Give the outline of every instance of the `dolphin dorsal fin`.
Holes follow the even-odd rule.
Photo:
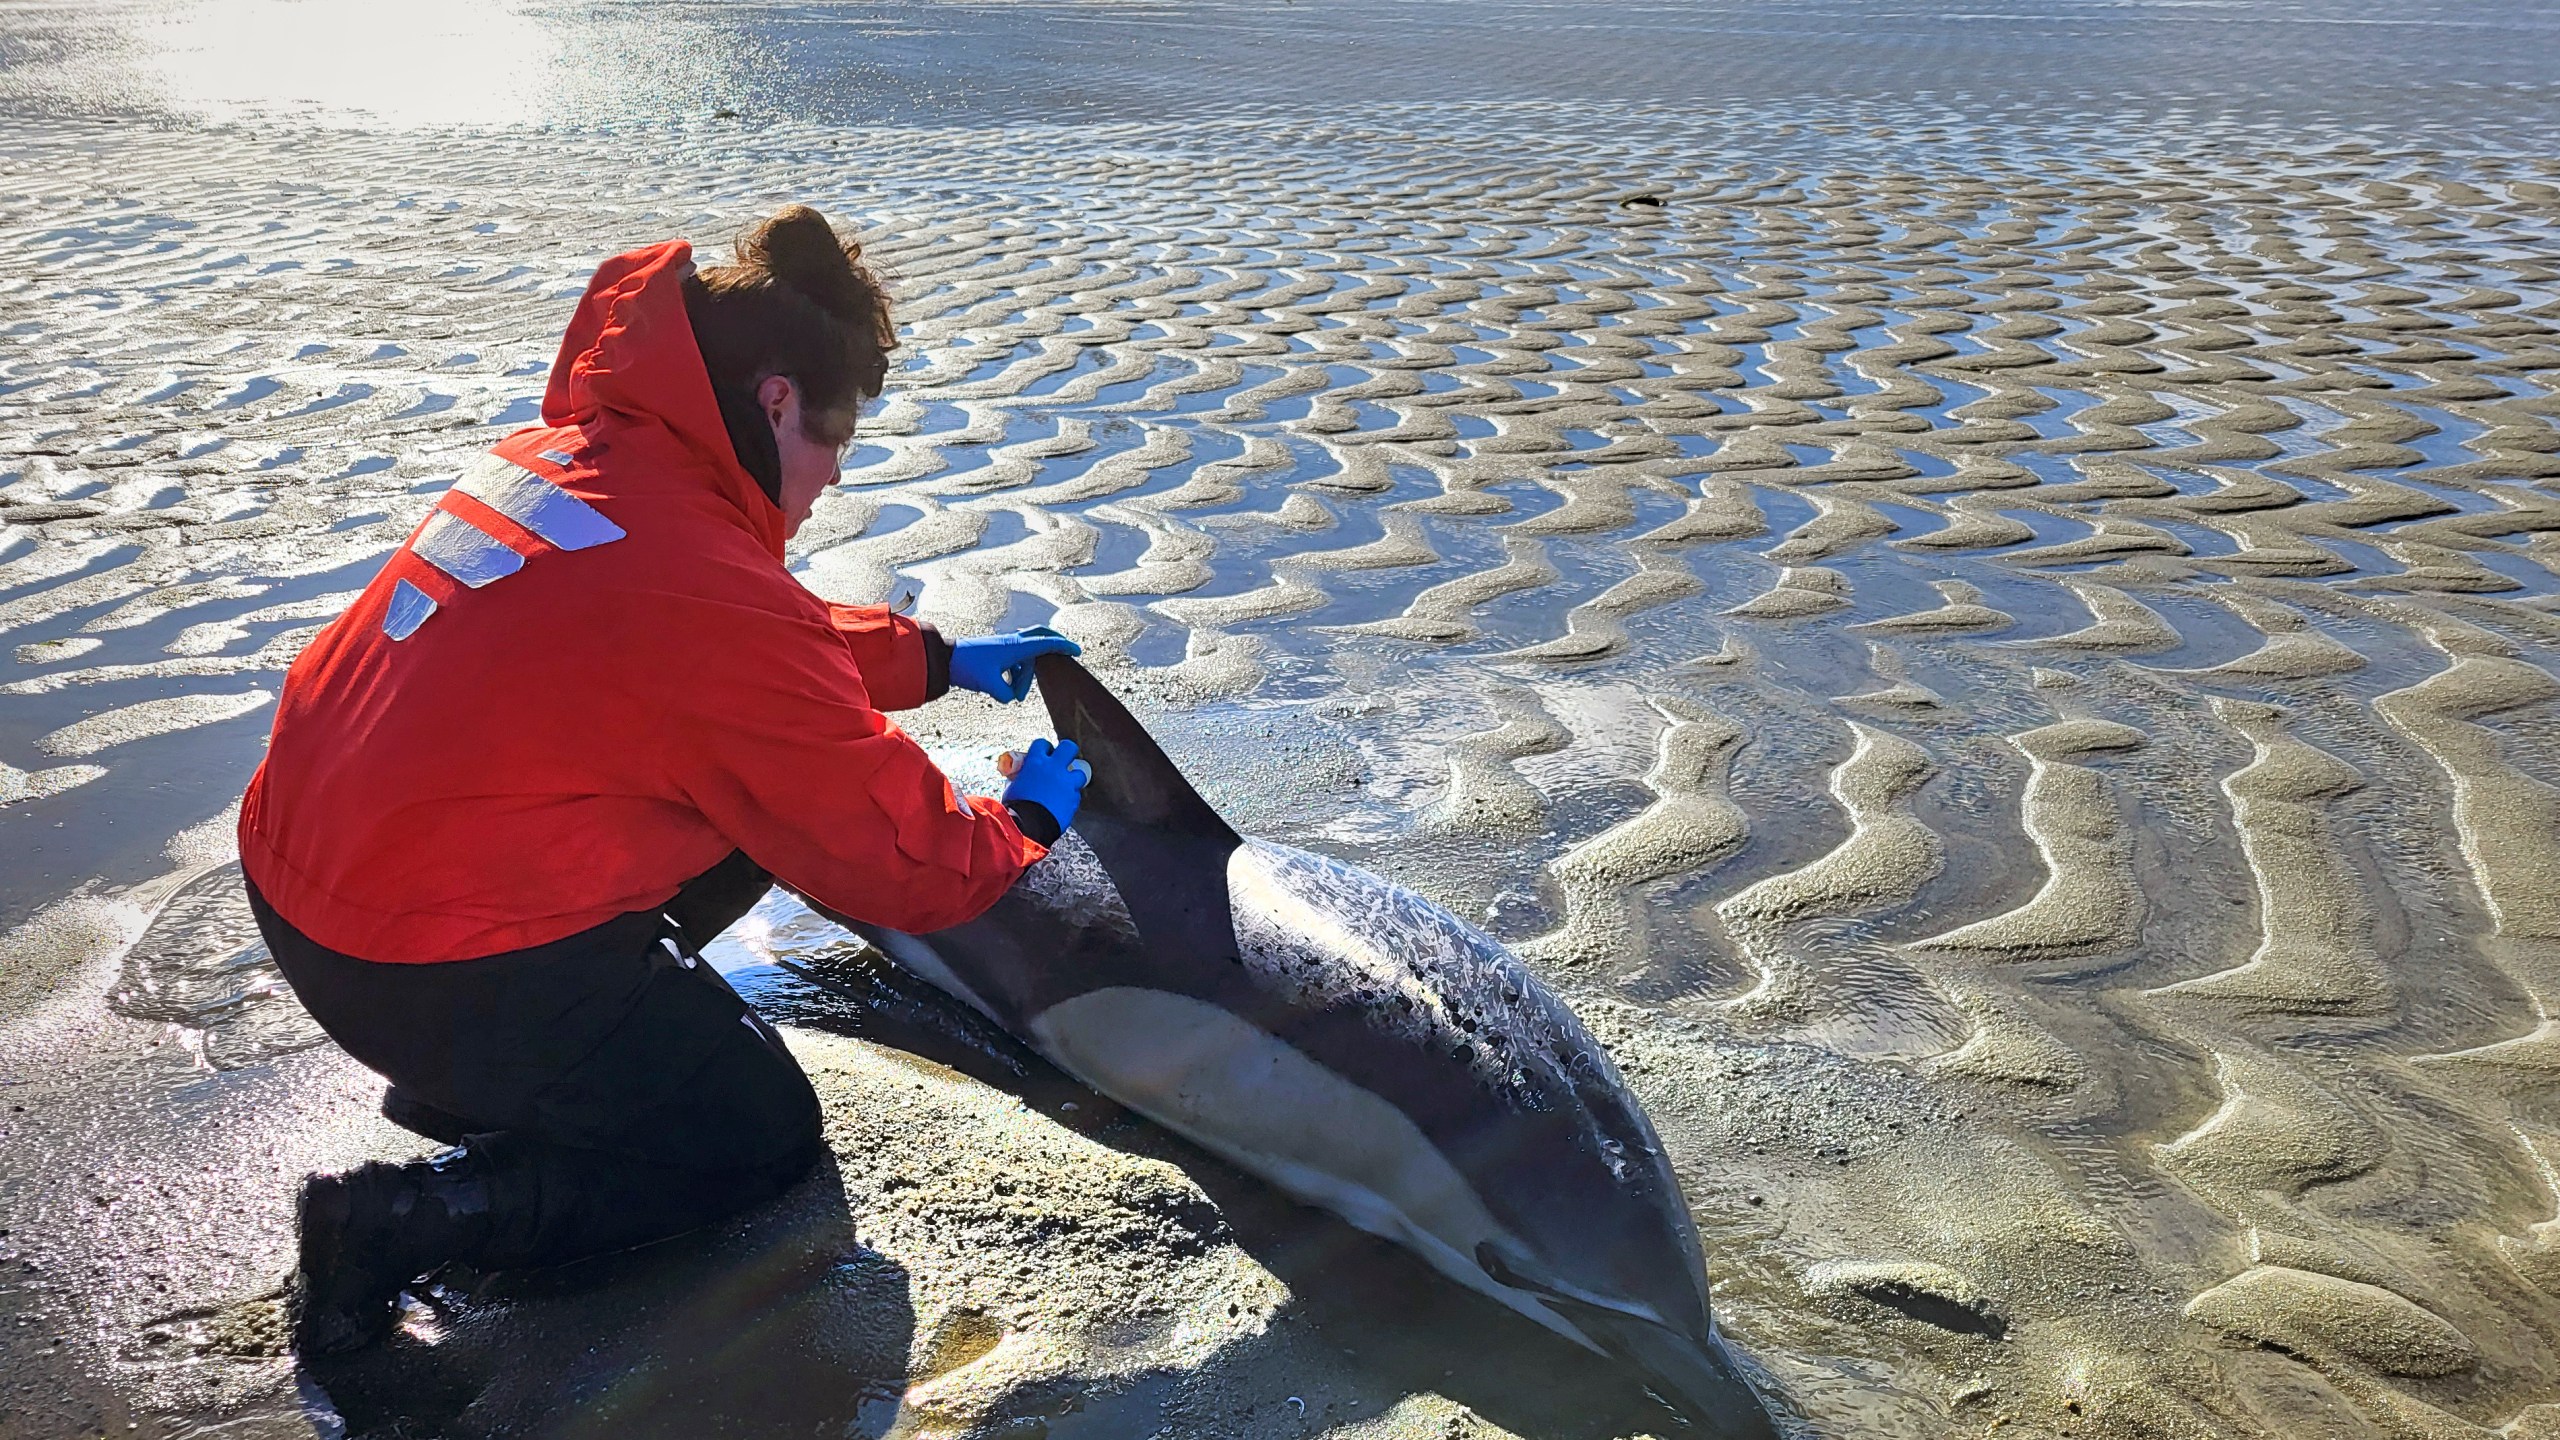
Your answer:
[[[1059,736],[1075,741],[1094,771],[1082,802],[1081,813],[1160,833],[1185,836],[1221,847],[1221,854],[1241,843],[1238,836],[1192,786],[1122,703],[1073,657],[1049,654],[1034,662],[1040,690]]]

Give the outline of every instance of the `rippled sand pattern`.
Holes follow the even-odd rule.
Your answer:
[[[200,767],[207,798],[244,780],[280,668],[495,432],[527,420],[567,304],[600,253],[674,232],[710,240],[787,197],[865,221],[910,338],[895,389],[797,548],[808,584],[845,601],[906,594],[955,634],[1044,620],[1074,635],[1250,828],[1353,856],[1483,916],[1585,1009],[1661,1122],[1699,1209],[1726,1325],[1825,1433],[2272,1436],[2560,1435],[2560,690],[2559,165],[2546,155],[2377,148],[2344,138],[1929,123],[1829,106],[1822,123],[1562,106],[1385,108],[1354,123],[829,132],[708,125],[648,140],[42,129],[0,159],[0,628],[17,657],[0,689],[0,803],[55,819]],[[152,964],[115,1001],[264,993]]]

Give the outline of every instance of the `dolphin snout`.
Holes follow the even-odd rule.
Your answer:
[[[1659,1392],[1713,1440],[1777,1440],[1779,1432],[1766,1404],[1738,1358],[1713,1329],[1703,1341],[1639,1320],[1576,1316],[1610,1352],[1632,1363],[1654,1381]]]

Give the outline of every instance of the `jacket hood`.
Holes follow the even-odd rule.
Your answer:
[[[700,461],[708,479],[778,559],[784,551],[784,516],[737,460],[688,318],[682,283],[695,272],[689,241],[671,240],[609,258],[595,271],[568,327],[549,379],[540,417],[545,426],[588,428],[607,415],[662,427]]]

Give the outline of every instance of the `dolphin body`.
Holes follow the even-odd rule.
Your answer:
[[[1774,1425],[1711,1323],[1704,1261],[1687,1206],[1655,1133],[1601,1047],[1566,1006],[1492,939],[1421,896],[1329,858],[1237,835],[1201,798],[1119,702],[1073,659],[1039,659],[1039,685],[1059,735],[1075,740],[1095,770],[1073,831],[978,920],[923,936],[854,925],[903,967],[969,1006],[1079,1081],[1296,1197],[1418,1253],[1436,1269],[1586,1347],[1634,1364],[1710,1434],[1735,1440],[1775,1437]]]

